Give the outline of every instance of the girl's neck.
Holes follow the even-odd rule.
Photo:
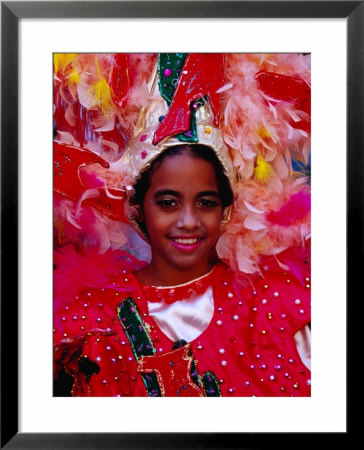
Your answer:
[[[194,270],[189,269],[185,271],[180,269],[174,270],[170,268],[167,270],[163,270],[154,266],[151,263],[135,273],[135,275],[140,282],[144,284],[155,286],[176,286],[187,283],[203,276],[210,272],[214,264],[208,263],[206,266],[200,267]]]

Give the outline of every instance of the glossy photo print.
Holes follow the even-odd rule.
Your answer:
[[[54,228],[54,319],[54,396],[131,397],[307,397],[311,396],[310,340],[311,328],[310,261],[311,223],[311,55],[302,53],[268,54],[175,53],[143,54],[83,54],[57,53],[53,54],[54,194],[53,222]]]

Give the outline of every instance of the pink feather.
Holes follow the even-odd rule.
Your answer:
[[[309,193],[304,190],[302,190],[299,192],[291,195],[290,199],[277,211],[271,211],[266,215],[266,219],[271,223],[287,227],[305,218],[309,214],[311,207],[311,198]]]

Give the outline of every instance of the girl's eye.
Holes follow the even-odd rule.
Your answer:
[[[158,205],[164,208],[171,208],[173,207],[177,204],[175,200],[171,199],[160,199],[162,200],[158,200],[157,203]]]
[[[202,208],[212,208],[218,206],[220,206],[219,205],[218,201],[209,199],[200,199],[199,204]]]

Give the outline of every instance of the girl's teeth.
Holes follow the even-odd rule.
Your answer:
[[[182,244],[193,244],[197,242],[197,241],[196,237],[195,239],[174,239],[175,242]]]

